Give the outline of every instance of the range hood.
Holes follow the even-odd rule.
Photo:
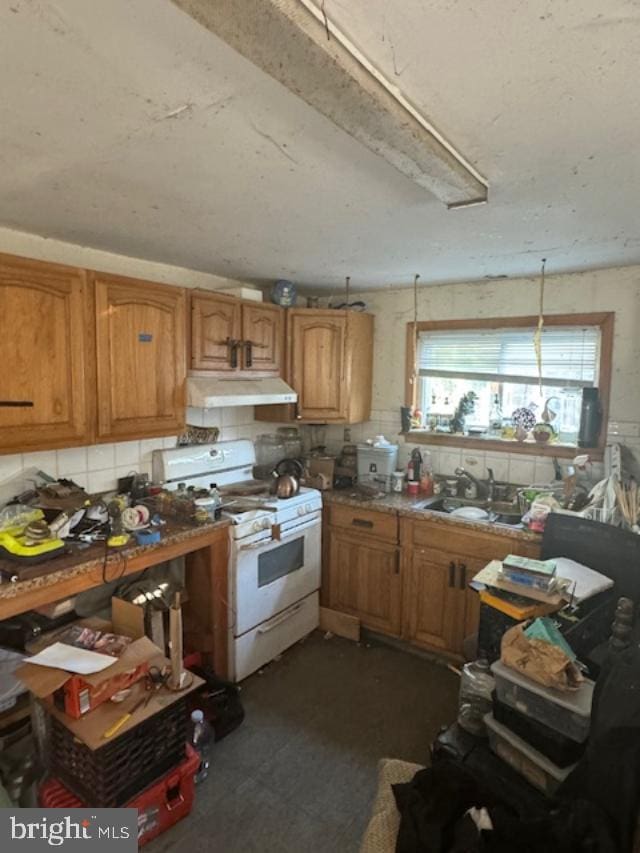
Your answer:
[[[293,403],[297,402],[297,393],[280,378],[246,379],[235,379],[213,378],[198,376],[192,376],[187,378],[187,407],[207,409],[228,406],[242,406]]]

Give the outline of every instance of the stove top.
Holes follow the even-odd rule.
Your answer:
[[[298,511],[302,508],[308,512],[321,508],[321,495],[318,490],[305,487],[301,487],[297,495],[284,499],[280,499],[273,495],[240,496],[234,497],[232,492],[226,489],[223,501],[223,514],[236,524],[253,519],[267,516],[272,517],[291,514],[298,515],[303,514]]]

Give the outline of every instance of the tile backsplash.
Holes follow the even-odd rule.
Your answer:
[[[153,450],[174,447],[176,443],[176,436],[155,438],[46,451],[0,456],[0,482],[28,468],[34,467],[54,477],[68,477],[92,493],[114,489],[117,484],[117,479],[133,472],[145,472],[151,475],[151,454]],[[255,421],[253,407],[230,407],[211,410],[187,409],[187,423],[200,426],[217,426],[220,430],[219,440],[246,438],[254,439],[258,434],[274,431],[278,426]]]
[[[487,477],[487,468],[492,468],[496,480],[522,484],[547,483],[553,480],[555,472],[551,458],[532,454],[509,453],[507,449],[503,452],[492,450],[487,452],[457,448],[453,446],[413,444],[400,433],[400,423],[399,410],[373,410],[370,421],[348,427],[351,443],[359,443],[382,433],[389,441],[399,444],[399,466],[405,467],[413,448],[418,447],[423,454],[429,452],[433,470],[437,473],[452,474],[457,466],[462,466],[481,479]],[[620,443],[627,447],[640,459],[640,423],[610,421],[608,431],[609,443]],[[329,452],[338,452],[345,442],[345,427],[336,425],[325,427],[325,438]],[[602,463],[592,463],[588,472],[590,480],[596,482],[604,477],[604,467]],[[561,458],[560,462],[564,469],[569,460]]]
[[[548,482],[554,478],[553,464],[549,457],[493,451],[486,452],[439,445],[414,445],[399,434],[399,412],[374,410],[370,421],[348,427],[333,425],[317,428],[312,440],[322,437],[330,452],[338,453],[345,442],[345,430],[349,431],[351,443],[359,443],[382,433],[388,440],[399,444],[399,465],[405,467],[414,446],[429,453],[433,470],[437,473],[450,474],[460,465],[480,478],[487,477],[487,467],[493,468],[495,479],[523,484]],[[91,492],[104,491],[115,488],[118,477],[141,471],[151,474],[151,451],[176,445],[176,436],[37,452],[0,456],[0,482],[26,468],[35,467],[53,476],[69,477]],[[211,410],[187,409],[187,423],[198,426],[217,426],[220,430],[219,440],[246,438],[253,440],[260,434],[274,432],[279,425],[254,420],[254,407],[225,407]],[[611,422],[609,426],[609,440],[626,445],[640,459],[640,424],[625,422]],[[591,467],[590,478],[596,482],[603,477],[603,464],[595,463]],[[311,427],[301,427],[307,448],[311,442]]]

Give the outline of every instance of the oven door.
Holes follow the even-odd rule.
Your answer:
[[[319,514],[284,532],[281,539],[248,543],[236,542],[233,575],[232,618],[234,625],[233,633],[237,637],[254,628],[319,589],[321,576],[321,516]]]

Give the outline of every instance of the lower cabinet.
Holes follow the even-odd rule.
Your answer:
[[[329,527],[329,545],[325,551],[329,561],[328,582],[329,586],[328,605],[331,609],[339,610],[359,617],[363,626],[385,634],[399,636],[401,628],[401,602],[400,557],[398,545],[355,535],[351,532]]]
[[[468,582],[486,563],[466,556],[447,553],[434,549],[405,549],[403,636],[412,643],[457,656],[463,655],[464,638],[474,635],[478,629],[480,604],[478,594],[468,587]]]
[[[403,606],[402,637],[413,644],[459,658],[463,656],[465,638],[474,636],[478,629],[480,606],[479,596],[467,586],[474,576],[492,559],[502,559],[510,553],[535,558],[539,556],[539,543],[500,534],[495,529],[479,530],[427,519],[400,518],[400,540],[403,557]]]
[[[458,573],[456,564],[449,554],[421,550],[406,554],[404,573],[405,604],[403,618],[403,634],[409,641],[447,652],[455,652],[461,649],[463,627],[465,623],[465,590],[458,587]]]
[[[539,556],[539,543],[506,536],[491,530],[487,532],[426,519],[401,517],[399,539],[391,520],[395,513],[371,512],[357,512],[352,520],[353,511],[345,506],[328,506],[324,534],[323,602],[327,607],[357,616],[363,626],[383,634],[401,638],[414,645],[458,659],[463,657],[465,638],[473,636],[478,630],[480,607],[479,597],[467,584],[491,559],[503,559],[509,552],[535,558]],[[348,528],[349,523],[368,521],[371,533]]]

